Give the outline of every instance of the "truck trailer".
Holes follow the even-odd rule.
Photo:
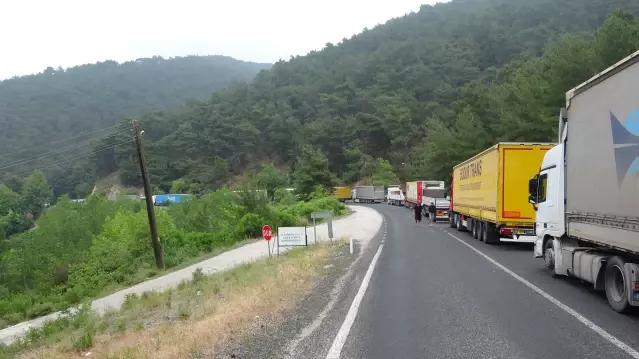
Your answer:
[[[388,187],[387,192],[387,204],[392,205],[403,205],[404,201],[404,196],[399,186],[395,186],[393,187]]]
[[[356,186],[352,191],[352,197],[354,202],[361,203],[380,203],[384,201],[385,197],[385,193],[384,186]]]
[[[450,203],[446,196],[446,189],[444,181],[428,180],[424,181],[414,181],[406,183],[406,196],[405,203],[409,208],[413,208],[416,204],[420,204],[424,206],[423,210],[425,215],[427,215],[427,207],[432,203],[434,203],[436,207],[436,215],[435,220],[442,220],[449,221],[449,215]]]
[[[560,110],[558,133],[559,144],[546,153],[538,173],[529,182],[530,201],[536,209],[536,238],[533,256],[544,259],[546,268],[552,276],[571,276],[592,284],[595,290],[603,290],[611,307],[618,312],[624,313],[639,305],[639,159],[639,99],[639,51],[566,93],[566,107]]]
[[[498,143],[473,157],[455,166],[453,172],[451,188],[452,215],[450,217],[450,226],[460,231],[469,230],[474,238],[490,244],[500,242],[501,238],[523,242],[533,243],[535,239],[534,234],[535,212],[529,202],[526,187],[529,180],[538,171],[545,153],[554,146],[550,143]]]
[[[330,196],[330,197],[338,199],[341,202],[345,202],[346,200],[350,200],[352,197],[352,191],[350,187],[346,186],[343,186],[339,187],[333,187],[333,191]]]

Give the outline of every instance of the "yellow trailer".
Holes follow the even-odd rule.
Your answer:
[[[555,145],[548,143],[499,143],[454,167],[451,189],[451,205],[450,226],[461,230],[468,230],[476,238],[488,243],[500,242],[500,238],[513,239],[524,242],[534,242],[534,233],[535,211],[533,205],[529,203],[528,182],[539,170],[545,153]],[[531,236],[523,239],[519,236]]]
[[[341,187],[333,187],[333,193],[329,196],[337,199],[339,199],[337,200],[344,202],[342,201],[350,200],[352,196],[351,188],[347,186],[343,186]]]

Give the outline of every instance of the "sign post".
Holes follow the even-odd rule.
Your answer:
[[[316,219],[325,218],[327,219],[327,226],[329,239],[332,241],[333,237],[332,218],[332,212],[313,212],[311,213],[311,217],[313,220],[315,243],[317,243],[316,226]]]
[[[271,250],[269,242],[272,238],[272,231],[270,226],[268,225],[264,225],[262,229],[262,235],[267,244],[268,249],[269,257],[271,257]]]

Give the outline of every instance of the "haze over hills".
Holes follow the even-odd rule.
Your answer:
[[[632,0],[567,0],[558,5],[554,0],[455,0],[449,3],[421,7],[420,11],[388,22],[337,44],[328,44],[323,50],[276,63],[271,70],[260,73],[253,82],[215,93],[210,100],[189,105],[173,113],[151,113],[141,118],[146,130],[153,183],[168,192],[173,180],[183,178],[195,188],[212,187],[225,183],[231,174],[238,174],[270,160],[281,166],[293,166],[303,146],[313,146],[328,158],[330,169],[343,183],[352,183],[369,175],[376,158],[386,158],[403,177],[444,179],[456,161],[501,139],[522,140],[551,140],[556,111],[564,92],[636,47],[632,36],[589,43],[598,27],[617,9],[623,9],[603,33],[628,30],[635,23],[628,16],[639,13],[639,3]],[[125,183],[138,184],[137,166],[128,150],[120,149],[97,166],[112,171],[119,168]],[[556,72],[556,79],[547,78],[553,61],[575,61],[565,66],[573,72]],[[524,90],[533,92],[546,102],[530,103]],[[519,81],[519,77],[529,79],[531,88]],[[553,51],[561,55],[555,59],[547,58]]]
[[[137,115],[149,111],[166,109],[179,105],[188,99],[208,98],[213,91],[224,88],[235,82],[251,81],[259,71],[269,68],[271,64],[250,63],[223,56],[188,56],[166,59],[158,57],[140,59],[121,64],[111,61],[79,66],[64,70],[48,68],[40,74],[13,78],[0,82],[0,167],[9,162],[19,161],[41,155],[41,149],[17,153],[13,156],[6,154],[34,147],[111,126],[124,117]],[[76,176],[58,179],[50,178],[58,189],[55,194],[66,192],[80,181],[91,181],[93,176],[81,174],[87,170],[81,168]],[[15,171],[41,167],[51,163],[52,158],[35,163],[30,162],[24,166],[3,169],[3,176]],[[73,144],[89,138],[85,137],[61,144],[53,149]],[[62,153],[57,159],[64,159],[79,152]],[[74,182],[62,189],[58,187],[65,181]],[[110,133],[106,131],[96,135],[102,135]],[[78,162],[74,161],[74,168],[78,167]],[[48,170],[49,175],[56,176]]]

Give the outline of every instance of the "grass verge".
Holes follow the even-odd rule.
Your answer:
[[[242,265],[230,271],[210,276],[206,276],[196,270],[191,281],[181,283],[177,288],[161,293],[153,292],[128,297],[121,309],[99,316],[91,312],[84,310],[73,316],[46,323],[41,329],[33,329],[20,341],[5,347],[0,347],[0,358],[58,358],[83,357],[90,350],[92,358],[156,358],[160,359],[213,356],[218,345],[242,335],[259,316],[275,316],[294,307],[296,302],[311,291],[314,277],[322,274],[331,253],[337,252],[344,241],[335,241],[292,250],[277,258],[273,257]]]

